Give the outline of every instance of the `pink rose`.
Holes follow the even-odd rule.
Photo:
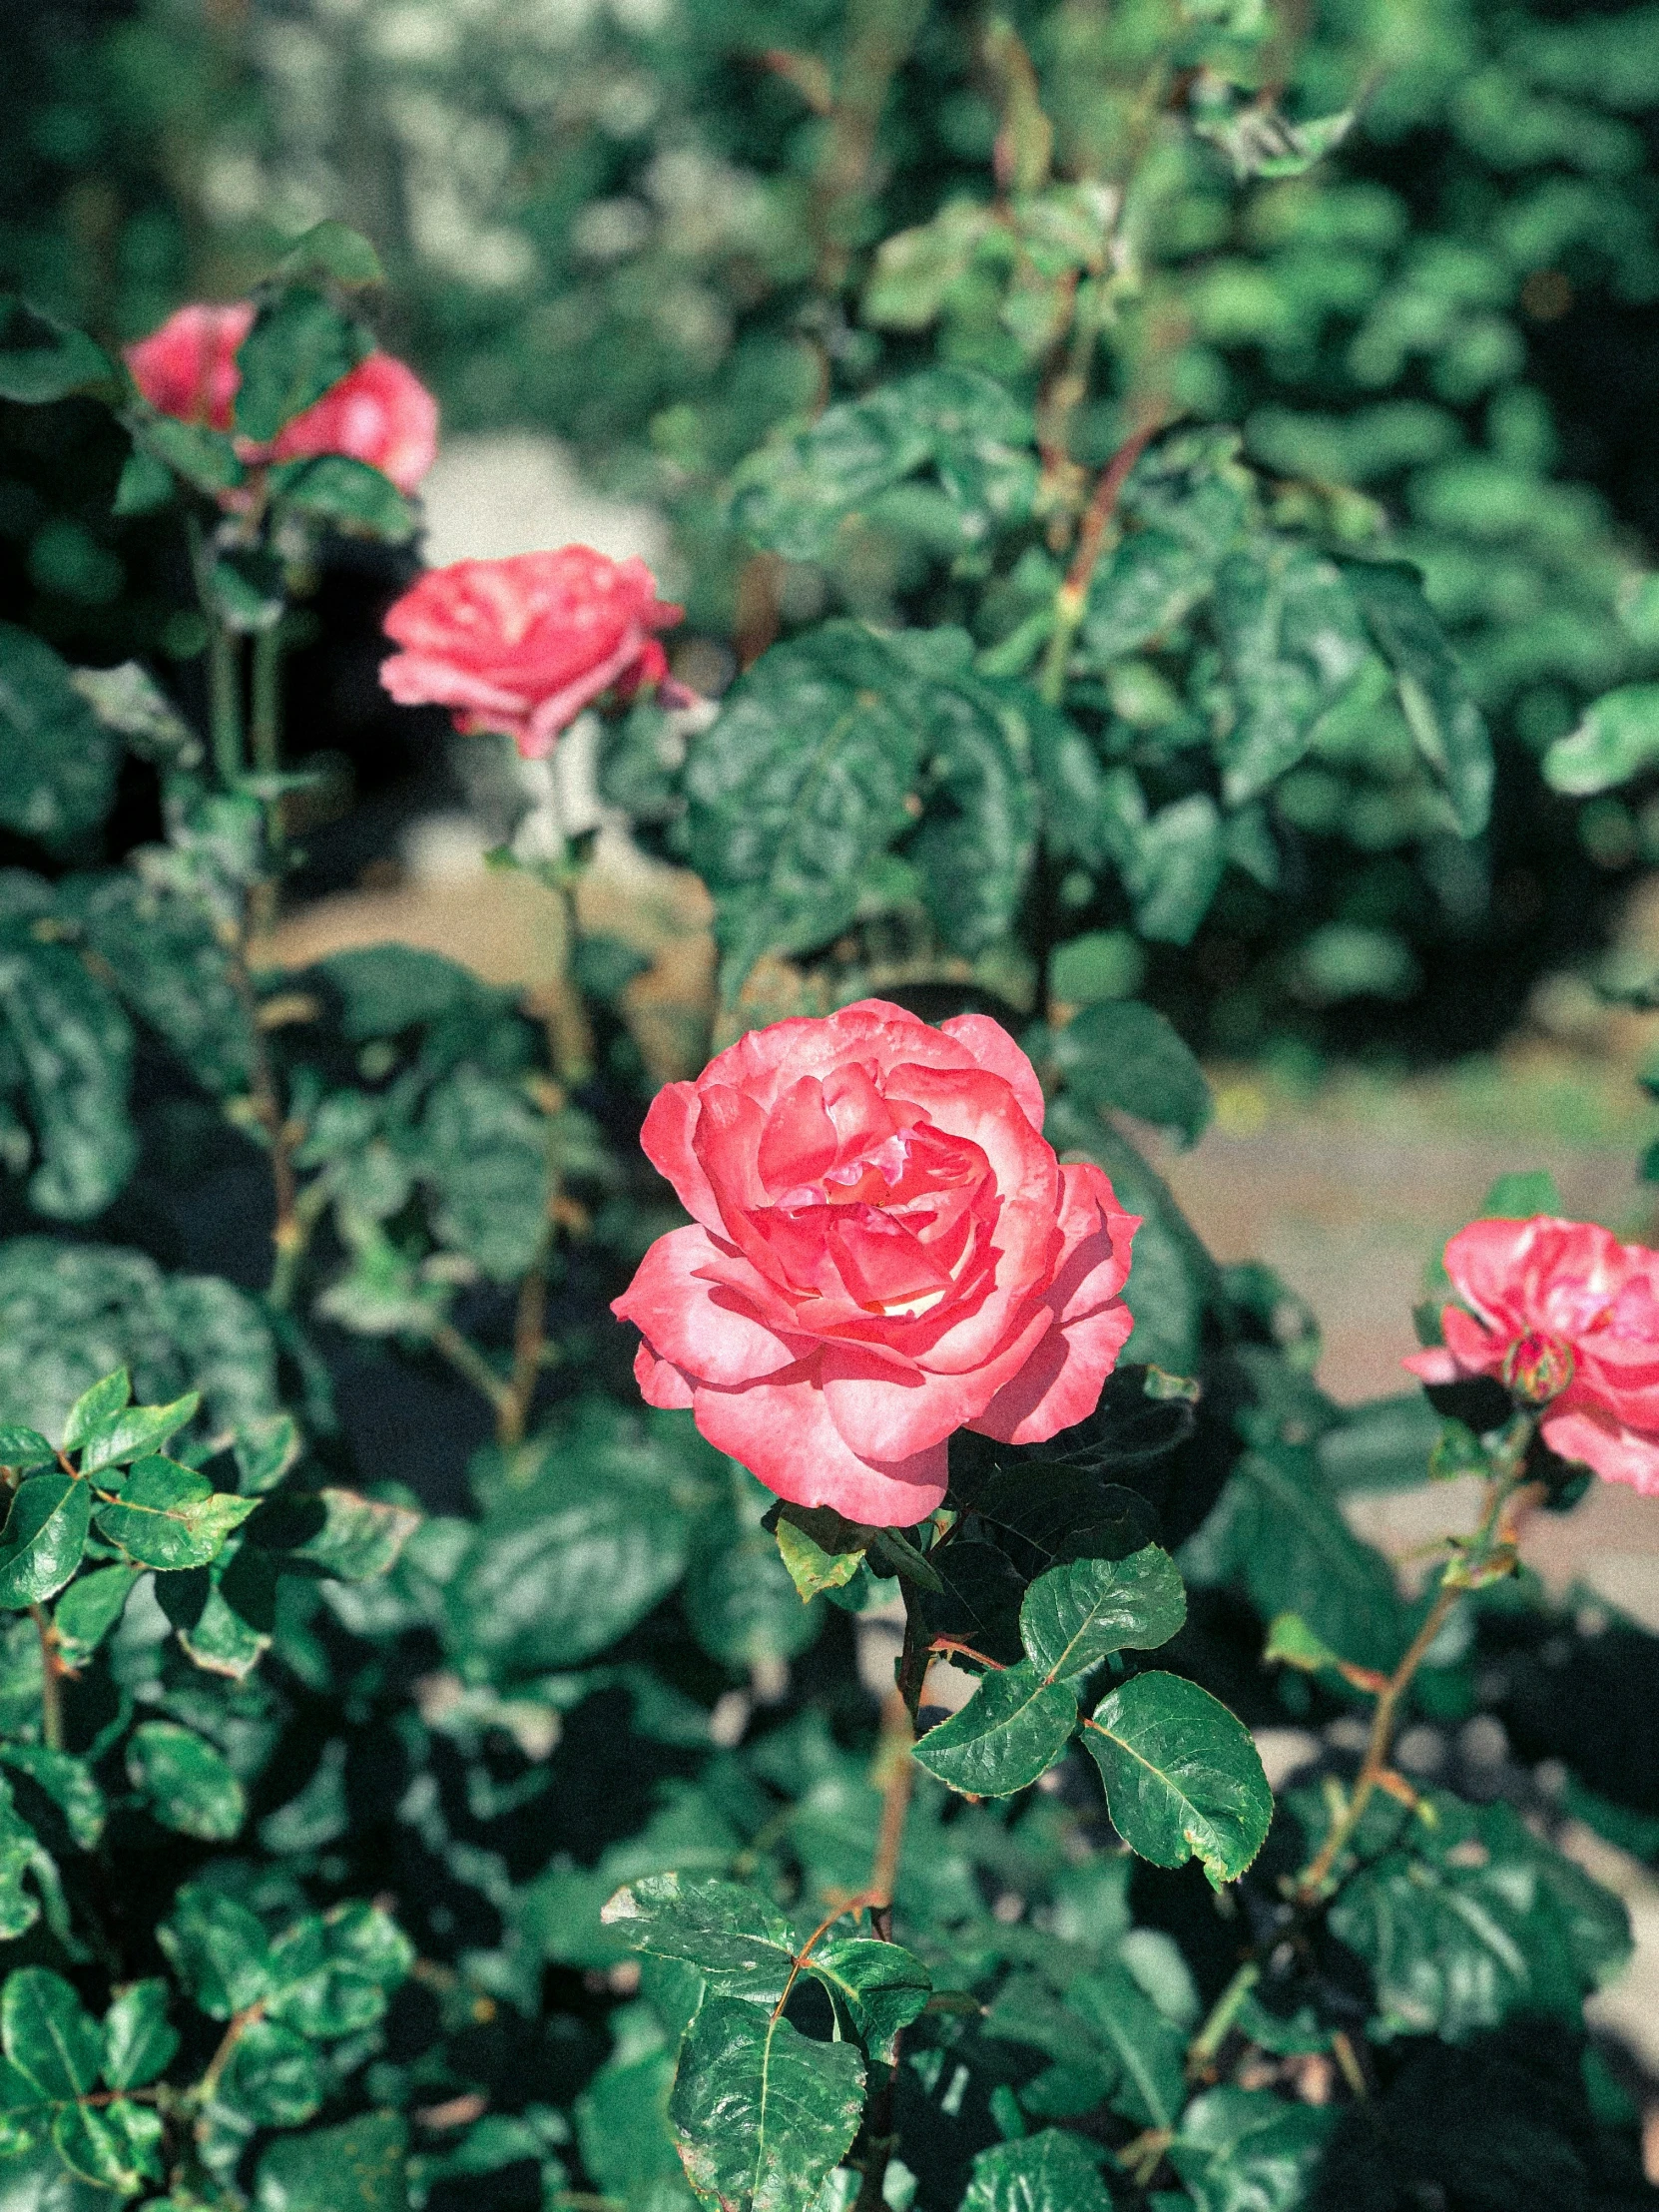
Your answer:
[[[150,335],[127,349],[125,359],[141,394],[163,414],[226,432],[232,430],[234,403],[241,382],[236,354],[252,327],[257,312],[252,301],[222,305],[194,304],[181,307]]]
[[[425,573],[389,610],[383,627],[404,650],[381,664],[381,684],[400,705],[445,705],[462,733],[505,731],[528,759],[547,755],[560,732],[595,698],[614,686],[625,693],[667,677],[667,657],[653,633],[680,621],[682,609],[660,601],[650,568],[636,557],[618,563],[584,546],[489,561],[464,561]]]
[[[1482,1219],[1452,1237],[1444,1253],[1447,1271],[1466,1308],[1447,1304],[1441,1317],[1444,1345],[1409,1357],[1403,1364],[1426,1382],[1441,1383],[1476,1377],[1496,1377],[1523,1402],[1539,1406],[1542,1439],[1559,1455],[1649,1495],[1659,1488],[1659,1252],[1621,1243],[1599,1226],[1539,1216],[1526,1221]]]
[[[436,400],[406,365],[383,351],[374,351],[279,432],[269,454],[276,461],[337,453],[377,468],[406,494],[414,492],[432,465],[437,451],[438,410]]]
[[[864,1525],[911,1525],[939,1504],[946,1490],[946,1438],[963,1424],[1005,1442],[1038,1443],[1089,1414],[1133,1325],[1121,1297],[1138,1220],[1121,1212],[1106,1174],[1091,1164],[1062,1166],[1041,1134],[1044,1098],[1029,1060],[993,1020],[969,1013],[933,1028],[893,1004],[868,999],[827,1017],[789,1019],[748,1035],[713,1060],[696,1081],[670,1084],[653,1100],[641,1141],[697,1223],[659,1238],[613,1310],[643,1333],[634,1371],[648,1403],[692,1409],[700,1431],[787,1500],[831,1506]]]
[[[242,458],[253,463],[329,454],[343,455],[379,469],[407,494],[413,492],[435,459],[438,413],[436,401],[407,366],[382,351],[371,353],[265,446],[239,439]],[[192,304],[178,310],[153,334],[128,349],[126,360],[141,394],[163,413],[230,433],[234,427],[234,403],[241,383],[237,354],[253,325],[257,309],[252,301],[222,305]]]

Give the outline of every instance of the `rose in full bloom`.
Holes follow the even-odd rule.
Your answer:
[[[962,1425],[1008,1443],[1040,1442],[1090,1413],[1133,1326],[1121,1294],[1139,1221],[1120,1210],[1107,1176],[1095,1165],[1062,1165],[1042,1135],[1043,1095],[1030,1062],[996,1022],[970,1013],[933,1028],[895,1005],[868,999],[825,1018],[792,1018],[750,1034],[715,1058],[696,1081],[670,1084],[653,1101],[641,1142],[695,1219],[654,1244],[614,1311],[643,1334],[634,1373],[650,1404],[691,1408],[701,1432],[787,1500],[830,1506],[864,1525],[910,1525],[940,1504],[946,1488],[946,1438]]]
[[[654,633],[680,621],[683,609],[658,599],[655,579],[643,559],[615,561],[582,545],[496,560],[468,560],[426,572],[385,616],[385,631],[403,650],[381,665],[381,682],[400,705],[445,705],[462,733],[505,731],[528,759],[550,753],[557,736],[594,698],[614,687],[627,694],[642,684],[660,684],[669,671],[666,656]]]
[[[244,460],[259,462],[338,454],[376,467],[406,493],[414,491],[436,457],[438,414],[436,401],[406,365],[382,351],[369,354],[267,445],[238,441]],[[253,301],[222,305],[192,304],[177,310],[159,329],[127,350],[126,359],[141,394],[162,413],[227,432],[234,428],[234,406],[241,379],[237,356],[256,319]]]
[[[1486,1376],[1502,1382],[1523,1403],[1538,1407],[1542,1440],[1560,1456],[1652,1495],[1659,1487],[1659,1252],[1621,1242],[1599,1226],[1540,1216],[1527,1220],[1480,1220],[1459,1231],[1446,1247],[1444,1264],[1463,1305],[1447,1305],[1441,1314],[1443,1345],[1408,1358],[1405,1366],[1430,1384]]]

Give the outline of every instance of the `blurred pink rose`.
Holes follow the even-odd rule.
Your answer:
[[[864,1525],[911,1525],[938,1505],[946,1492],[948,1435],[963,1425],[1005,1442],[1039,1443],[1090,1414],[1134,1324],[1121,1298],[1138,1221],[1120,1209],[1107,1176],[1094,1164],[1062,1165],[1042,1135],[1043,1095],[1029,1060],[995,1021],[970,1013],[933,1028],[894,1004],[868,999],[824,1018],[790,1018],[748,1035],[713,1060],[696,1081],[669,1084],[651,1105],[641,1143],[696,1221],[655,1242],[614,1311],[642,1332],[634,1373],[650,1404],[691,1408],[700,1431],[787,1500],[830,1506]]]
[[[659,600],[652,571],[638,558],[617,562],[584,546],[489,561],[464,561],[425,573],[389,610],[383,627],[402,651],[381,664],[381,684],[400,705],[436,704],[451,708],[457,728],[466,733],[505,731],[528,759],[547,755],[561,731],[596,697],[614,687],[625,693],[667,677],[667,658],[654,633],[680,621],[682,609]]]
[[[1464,1306],[1446,1305],[1441,1316],[1444,1345],[1409,1357],[1403,1364],[1426,1382],[1441,1383],[1477,1376],[1497,1378],[1524,1403],[1540,1406],[1540,1434],[1554,1452],[1649,1495],[1659,1488],[1659,1252],[1619,1242],[1602,1227],[1539,1216],[1526,1221],[1481,1219],[1460,1231],[1446,1246],[1445,1265]]]
[[[368,355],[306,410],[284,426],[270,446],[238,441],[244,459],[253,462],[339,454],[378,468],[406,493],[414,492],[436,455],[438,412],[435,400],[406,365],[380,350]],[[236,354],[252,328],[256,312],[253,301],[221,305],[193,304],[179,309],[153,334],[128,349],[126,360],[141,394],[162,413],[227,432],[234,429],[234,404],[241,380]]]

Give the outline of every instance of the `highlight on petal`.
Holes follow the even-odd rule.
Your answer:
[[[716,1258],[706,1231],[694,1225],[660,1237],[648,1251],[626,1293],[612,1304],[617,1318],[633,1323],[656,1354],[696,1380],[732,1387],[793,1366],[800,1354],[754,1316],[733,1291],[701,1281],[697,1272],[705,1260]]]
[[[1635,1488],[1641,1495],[1659,1495],[1659,1436],[1637,1432],[1618,1422],[1608,1411],[1582,1405],[1546,1413],[1539,1427],[1545,1443],[1562,1458],[1589,1466],[1601,1478]]]

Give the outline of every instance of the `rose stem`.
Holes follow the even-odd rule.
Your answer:
[[[57,1651],[56,1631],[43,1605],[35,1603],[29,1609],[37,1629],[43,1668],[41,1698],[43,1743],[51,1751],[62,1751],[64,1747],[64,1731],[61,1682],[62,1670]]]

